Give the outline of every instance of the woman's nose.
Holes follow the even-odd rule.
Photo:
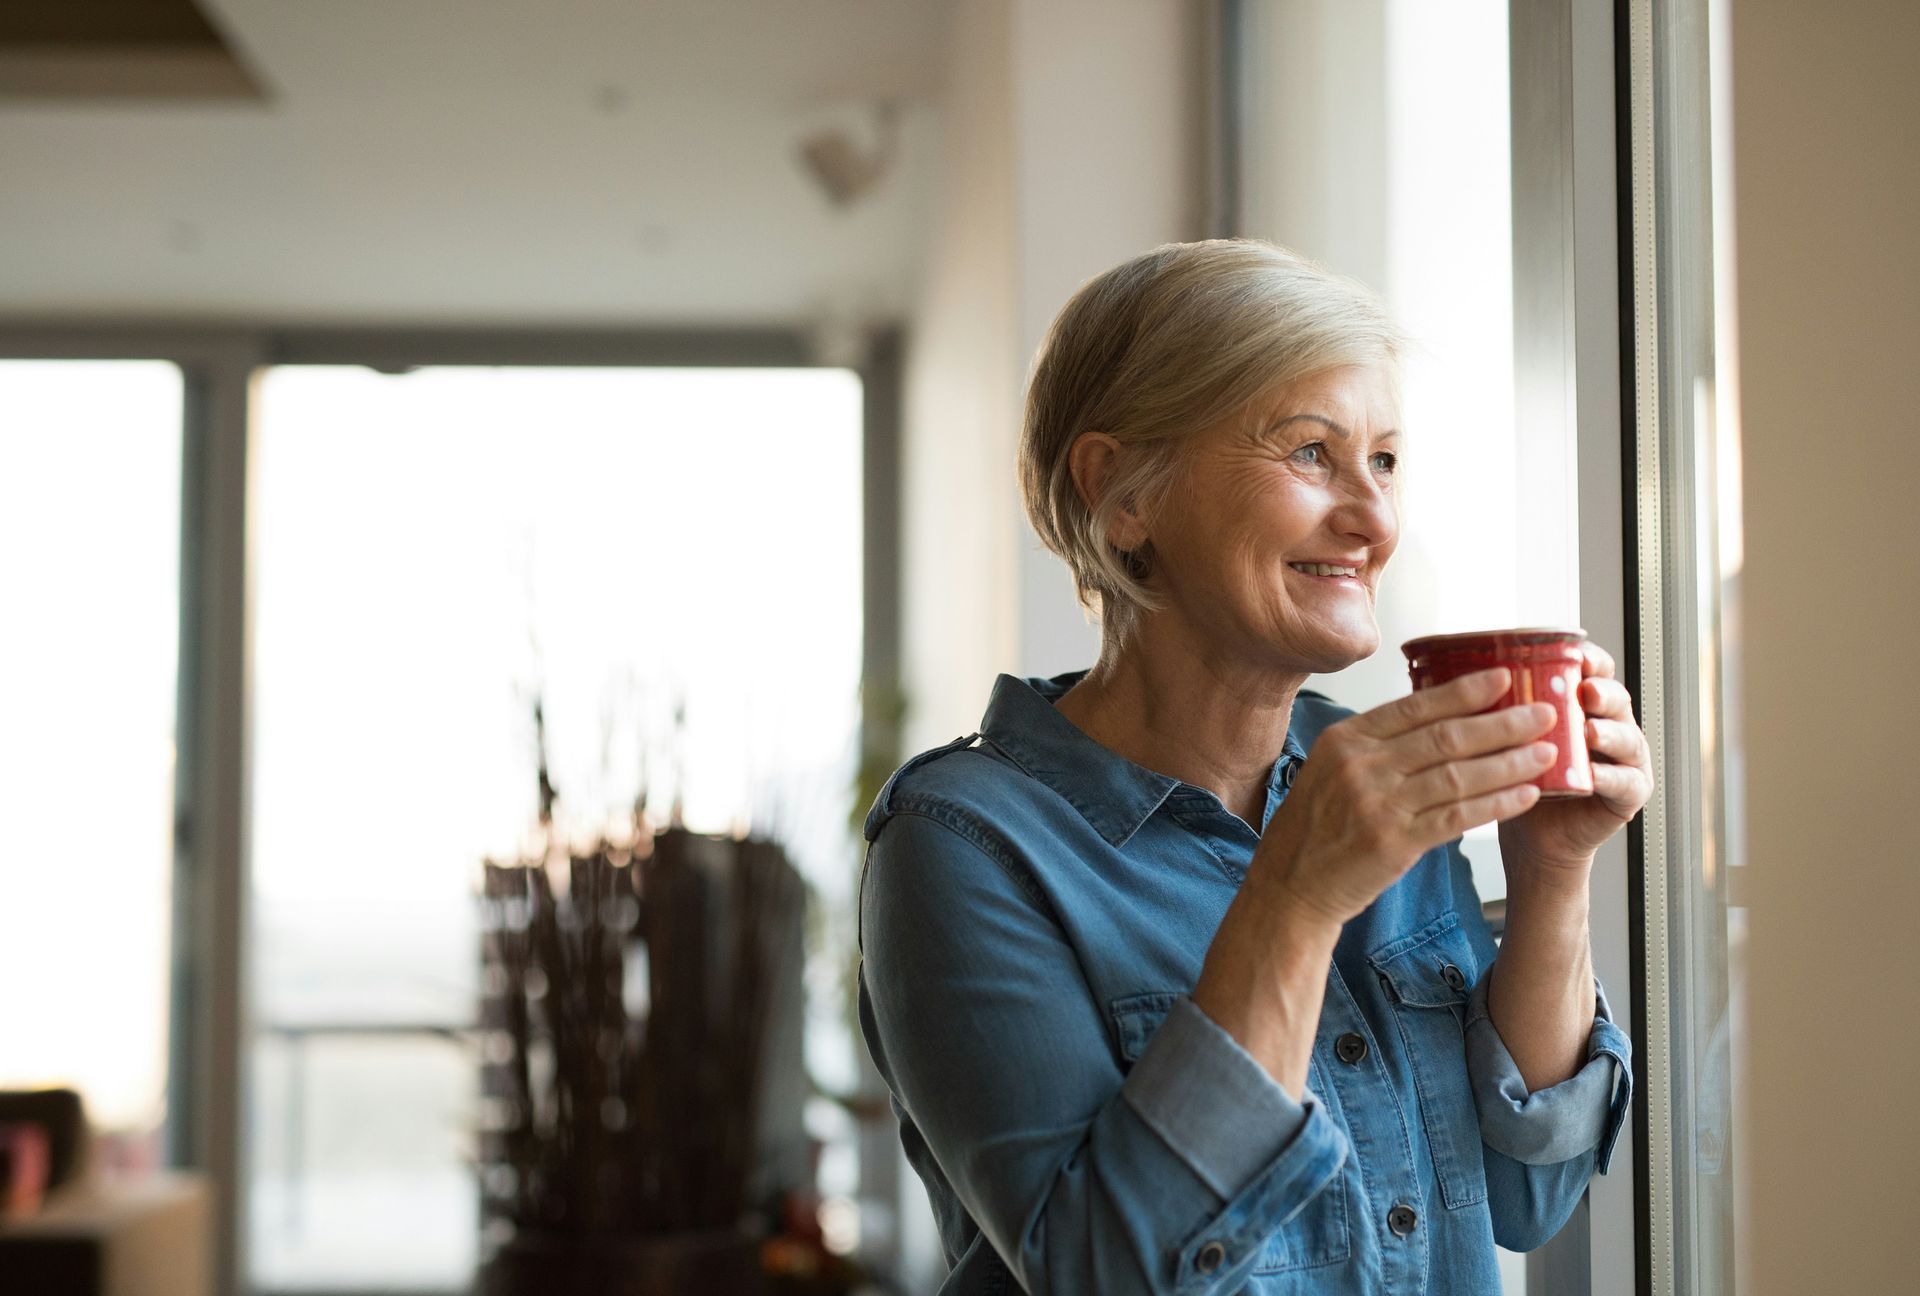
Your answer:
[[[1342,532],[1362,539],[1370,546],[1384,545],[1397,537],[1399,518],[1395,499],[1390,487],[1369,477],[1352,485],[1344,494],[1334,519],[1335,524]]]

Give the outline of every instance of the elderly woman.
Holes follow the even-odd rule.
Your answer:
[[[978,734],[907,762],[871,809],[862,896],[862,1026],[939,1221],[954,1293],[1499,1293],[1495,1247],[1536,1248],[1559,1229],[1597,1167],[1604,1174],[1631,1092],[1629,1049],[1591,969],[1587,894],[1595,849],[1638,812],[1652,792],[1646,747],[1609,657],[1591,648],[1581,687],[1597,795],[1539,804],[1531,781],[1552,763],[1547,705],[1489,709],[1507,688],[1505,671],[1482,672],[1357,715],[1302,685],[1376,652],[1375,593],[1402,526],[1398,480],[1412,437],[1399,427],[1397,331],[1367,291],[1277,247],[1244,240],[1161,246],[1086,283],[1057,318],[1031,378],[1019,465],[1029,515],[1101,621],[1101,656],[1092,670],[1051,679],[998,678]],[[1508,884],[1508,926],[1497,954],[1458,841],[1464,830],[1497,819]]]

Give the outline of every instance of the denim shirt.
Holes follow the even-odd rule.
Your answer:
[[[1561,1084],[1530,1094],[1487,1012],[1485,975],[1497,952],[1457,841],[1430,852],[1341,932],[1330,967],[1305,1089],[1298,1101],[1189,1000],[1210,942],[1249,866],[1259,835],[1210,792],[1142,768],[1097,744],[1053,708],[1080,673],[1049,680],[999,677],[979,734],[911,759],[894,774],[868,815],[861,892],[860,1016],[869,1051],[890,1089],[907,1158],[928,1189],[950,1271],[941,1293],[1255,1293],[1500,1293],[1495,1246],[1531,1250],[1559,1230],[1597,1167],[1604,1174],[1631,1095],[1630,1049],[1599,988],[1584,1068]],[[1284,798],[1319,731],[1352,712],[1303,689],[1271,777],[1261,827]]]

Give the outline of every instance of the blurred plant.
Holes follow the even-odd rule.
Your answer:
[[[860,754],[856,765],[849,819],[856,845],[863,848],[865,818],[902,759],[903,728],[910,709],[909,697],[895,678],[870,678],[863,680]],[[862,1035],[859,1022],[858,981],[860,954],[856,944],[850,944],[837,969],[841,1018],[851,1038],[858,1040]],[[855,849],[855,869],[862,867],[865,849]],[[855,896],[857,928],[858,889]]]
[[[902,735],[910,707],[908,696],[896,680],[888,678],[863,680],[861,695],[862,702],[861,747],[855,773],[850,824],[856,835],[861,833],[869,809],[902,759]]]
[[[483,897],[484,941],[482,1195],[488,1238],[509,1252],[515,1239],[536,1239],[548,1266],[555,1242],[572,1242],[580,1253],[650,1238],[736,1237],[753,1256],[742,1222],[749,1221],[765,1056],[777,979],[798,940],[806,887],[779,847],[769,842],[705,837],[671,828],[652,839],[647,855],[620,855],[604,848],[562,861],[486,865]],[[569,1290],[549,1269],[547,1291]],[[715,1274],[713,1292],[731,1291]]]

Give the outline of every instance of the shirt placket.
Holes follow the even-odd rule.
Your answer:
[[[1402,1102],[1390,1058],[1336,964],[1330,964],[1327,989],[1315,1045],[1324,1072],[1330,1077],[1343,1111],[1354,1156],[1360,1160],[1369,1223],[1382,1263],[1383,1292],[1424,1293],[1429,1265],[1431,1221],[1414,1154],[1415,1129]],[[1384,1044],[1390,1049],[1398,1039],[1389,1035]]]

